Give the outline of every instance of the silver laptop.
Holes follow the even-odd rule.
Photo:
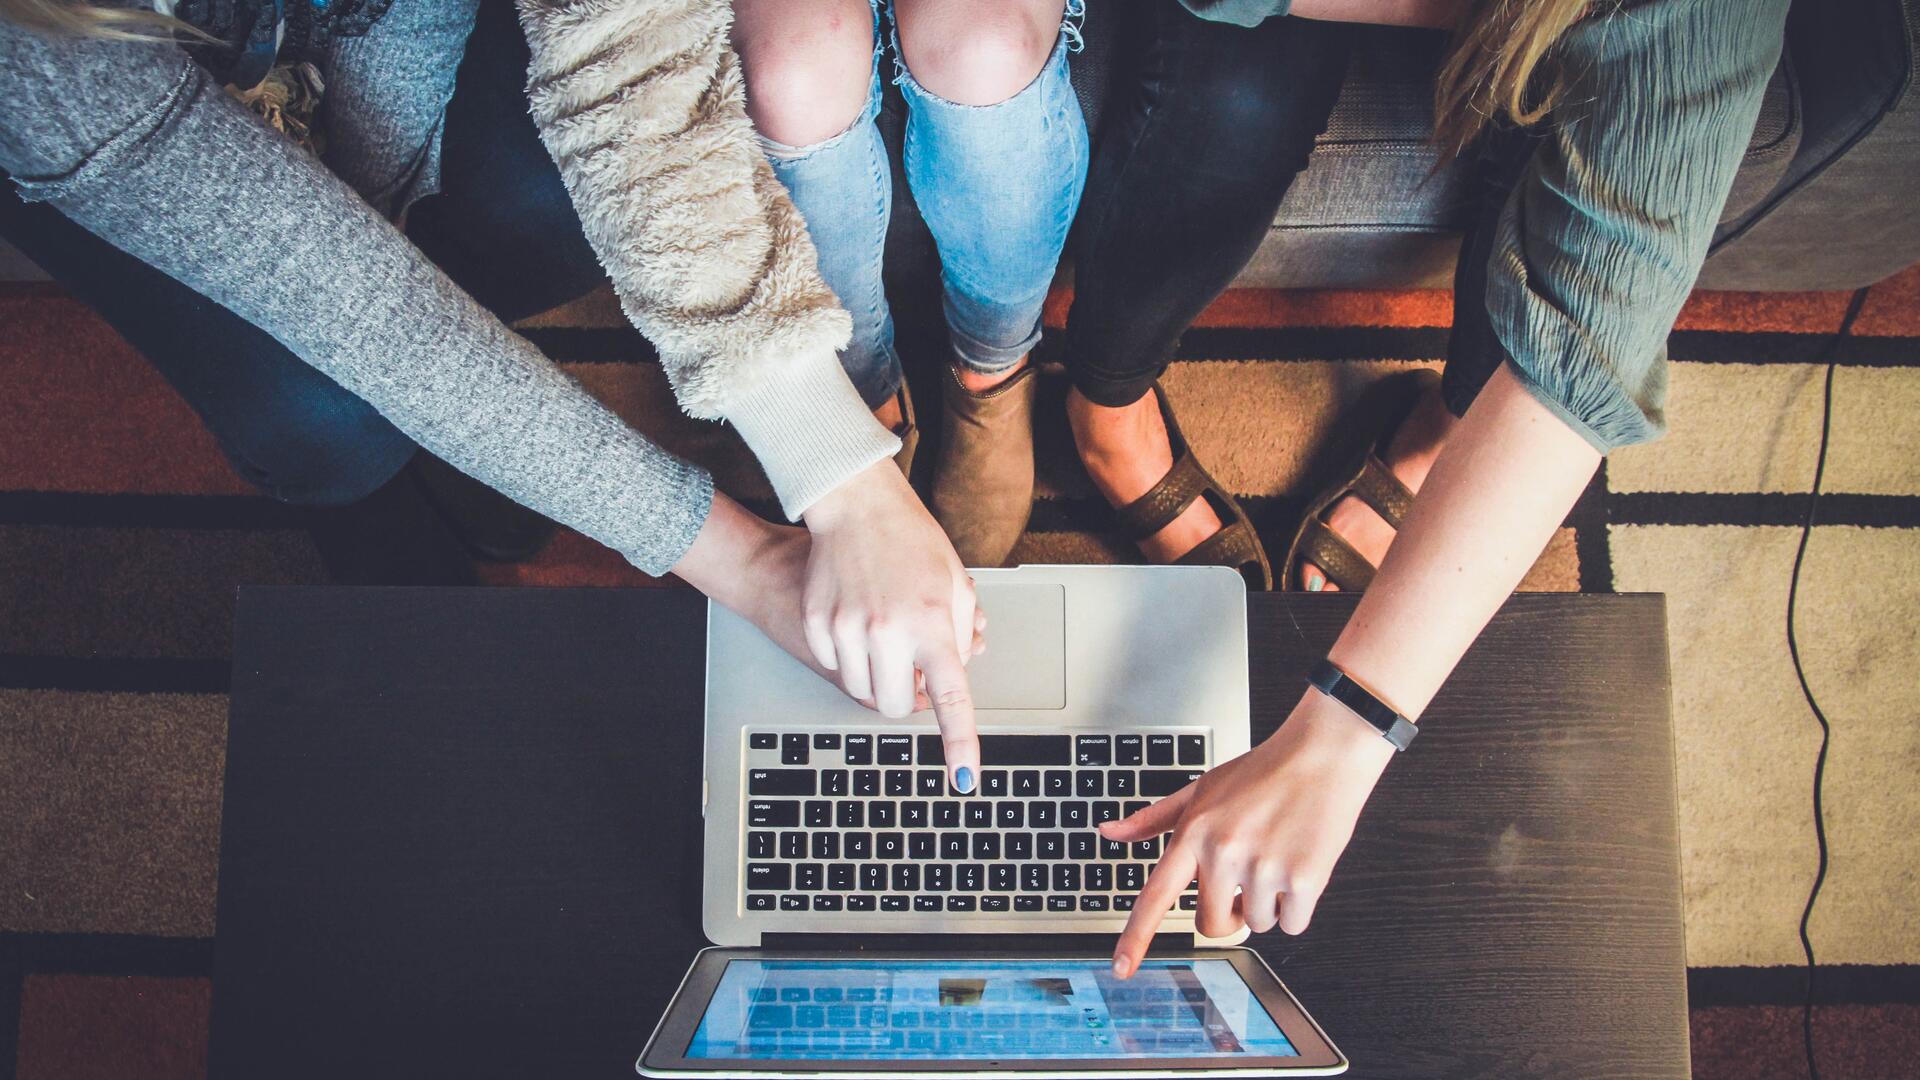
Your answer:
[[[1172,793],[1250,745],[1245,586],[1235,570],[1209,567],[1037,566],[975,572],[980,603],[991,614],[989,649],[969,667],[982,749],[976,792],[952,791],[931,713],[891,722],[851,701],[730,611],[710,606],[706,703],[703,924],[715,947],[702,952],[637,1064],[643,1075],[1134,1075],[1177,1069],[1187,1075],[1333,1075],[1347,1063],[1254,952],[1197,936],[1191,891],[1166,918],[1154,952],[1129,981],[1112,977],[1107,958],[1165,841],[1107,842],[1094,829]],[[1021,948],[992,948],[1022,934]]]

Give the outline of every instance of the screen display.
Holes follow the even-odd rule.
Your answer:
[[[946,1060],[1293,1057],[1298,1053],[1230,962],[1218,959],[1144,961],[1131,980],[1115,979],[1105,961],[897,961],[866,963],[825,960],[733,960],[729,961],[685,1054],[688,1059]]]

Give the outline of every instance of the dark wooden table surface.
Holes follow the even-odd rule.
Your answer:
[[[215,955],[212,1074],[217,1079],[321,1076],[624,1077],[702,939],[697,915],[703,600],[685,590],[362,590],[247,590],[238,615]],[[1308,934],[1254,943],[1368,1077],[1684,1077],[1689,1073],[1681,908],[1663,601],[1657,596],[1520,595],[1507,605],[1428,713],[1426,737],[1389,768]],[[1254,737],[1271,732],[1351,609],[1351,597],[1255,596],[1252,606]]]

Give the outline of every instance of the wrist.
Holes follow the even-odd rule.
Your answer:
[[[1295,738],[1307,747],[1329,767],[1337,768],[1376,779],[1395,756],[1395,749],[1376,729],[1342,705],[1316,689],[1308,688],[1281,729],[1295,728]]]
[[[690,547],[673,567],[672,572],[705,595],[732,609],[739,610],[741,601],[751,597],[755,591],[756,571],[778,539],[777,529],[726,496],[716,493],[707,519]]]
[[[805,511],[802,521],[811,533],[825,534],[863,519],[873,507],[897,501],[905,488],[905,494],[912,495],[896,464],[887,458],[850,475],[838,485],[815,500]]]

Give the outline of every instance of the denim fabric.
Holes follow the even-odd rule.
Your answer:
[[[1084,185],[1089,153],[1088,131],[1069,79],[1067,56],[1077,47],[1084,0],[1069,0],[1057,45],[1038,77],[1013,97],[991,106],[963,106],[935,96],[918,83],[899,56],[897,34],[891,44],[895,59],[894,80],[909,107],[903,157],[908,181],[942,258],[945,313],[956,358],[983,374],[1007,369],[1033,348],[1040,338],[1040,313]],[[874,0],[876,33],[875,68],[866,106],[850,129],[821,143],[798,148],[763,139],[771,163],[801,211],[818,251],[822,276],[854,317],[854,334],[841,360],[864,399],[876,406],[894,395],[902,378],[882,282],[882,260],[891,200],[891,177],[876,120],[881,104],[880,55],[884,49],[878,0]]]

